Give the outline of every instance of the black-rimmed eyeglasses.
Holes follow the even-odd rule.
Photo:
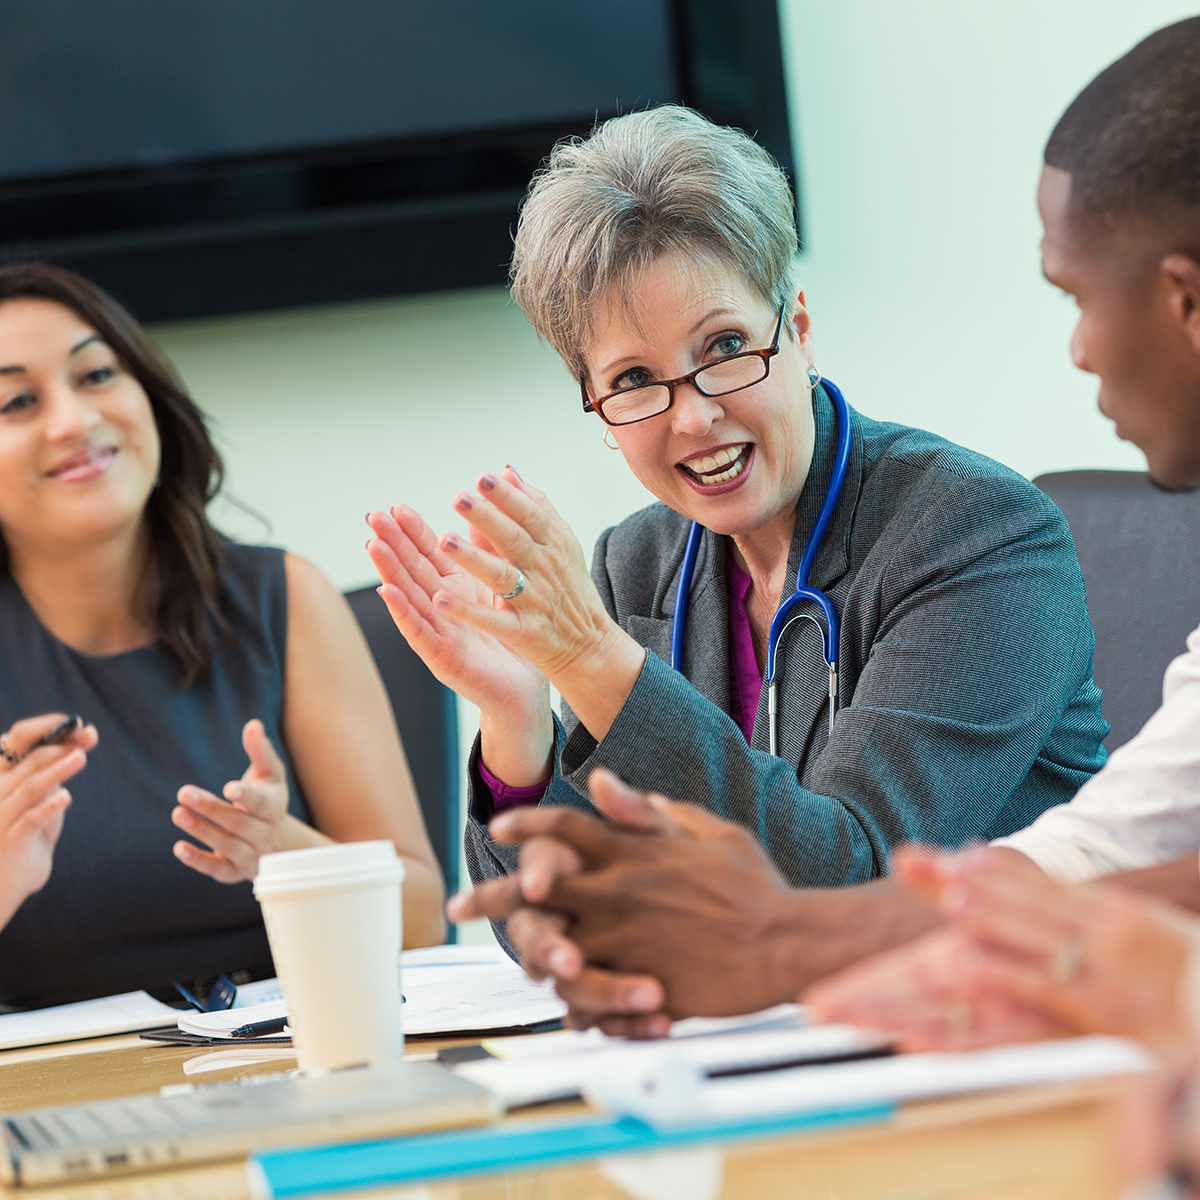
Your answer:
[[[743,390],[765,379],[769,373],[771,359],[777,354],[786,305],[780,309],[771,344],[767,348],[741,352],[704,365],[684,376],[616,390],[596,400],[589,398],[586,377],[579,378],[584,412],[596,412],[609,426],[622,426],[645,420],[667,411],[673,405],[675,388],[684,384],[691,384],[704,396],[717,397]]]

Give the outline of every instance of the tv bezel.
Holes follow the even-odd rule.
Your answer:
[[[558,138],[588,133],[597,114],[549,125],[334,146],[0,183],[0,228],[15,232],[0,242],[0,261],[47,260],[75,269],[108,289],[144,321],[160,322],[505,283],[517,208],[534,169]],[[772,153],[796,185],[777,0],[670,0],[676,40],[674,65],[682,100],[717,122],[745,129]]]

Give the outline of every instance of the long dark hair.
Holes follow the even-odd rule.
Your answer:
[[[224,466],[210,438],[204,415],[191,399],[179,377],[143,328],[117,301],[87,279],[60,267],[40,262],[0,266],[0,304],[25,297],[53,301],[73,311],[100,336],[148,395],[161,443],[160,478],[145,507],[150,550],[148,597],[158,639],[181,665],[184,688],[206,677],[217,649],[228,637],[231,630],[222,609],[222,569],[225,559],[224,540],[208,520],[206,508],[222,486]],[[0,535],[0,570],[9,570],[9,552]]]

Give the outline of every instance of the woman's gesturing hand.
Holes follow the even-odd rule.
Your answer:
[[[514,713],[527,717],[550,706],[545,678],[531,664],[492,635],[454,618],[445,605],[435,603],[435,597],[450,597],[473,611],[487,607],[504,608],[507,604],[443,549],[430,526],[413,510],[400,504],[387,513],[368,513],[368,523],[376,537],[367,543],[368,552],[383,582],[379,590],[401,634],[440,681],[488,714]],[[491,557],[491,548],[484,539],[473,533],[477,553]]]
[[[55,850],[71,798],[63,784],[86,766],[87,752],[98,743],[97,731],[90,725],[76,729],[64,743],[34,747],[39,739],[64,721],[64,714],[46,714],[16,722],[4,736],[4,746],[19,762],[0,761],[0,929],[4,926],[28,896],[41,889],[50,878]]]
[[[260,855],[312,843],[312,839],[297,840],[291,826],[298,826],[313,834],[317,841],[325,840],[288,814],[288,787],[285,767],[259,721],[251,719],[243,729],[243,743],[251,764],[240,780],[225,784],[224,799],[191,784],[179,789],[177,806],[171,814],[175,825],[211,849],[205,851],[187,841],[175,842],[174,853],[183,863],[225,884],[254,878]]]
[[[432,596],[434,607],[492,637],[540,669],[553,682],[566,677],[584,658],[606,656],[613,640],[624,637],[606,610],[589,573],[579,541],[542,492],[523,483],[510,468],[500,477],[484,474],[477,479],[478,496],[464,491],[455,496],[455,508],[472,525],[470,540],[449,533],[440,539],[439,549],[450,560],[474,577],[484,590],[471,597],[458,589],[442,589]],[[512,600],[494,603],[492,599],[519,590]]]

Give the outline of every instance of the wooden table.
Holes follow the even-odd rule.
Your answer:
[[[945,1102],[908,1105],[889,1123],[727,1147],[523,1172],[434,1185],[351,1193],[369,1200],[695,1200],[1048,1200],[1105,1200],[1118,1194],[1111,1170],[1112,1118],[1109,1109],[1119,1083],[1030,1089]],[[223,1080],[254,1072],[288,1069],[291,1059],[196,1075],[185,1073],[184,1064],[208,1052],[202,1049],[157,1045],[129,1036],[0,1054],[0,1104],[6,1111],[148,1091],[169,1083]],[[36,1200],[249,1200],[243,1164],[227,1163],[70,1186],[13,1191],[0,1188],[0,1197],[22,1196]],[[410,1052],[430,1048],[410,1042]]]

